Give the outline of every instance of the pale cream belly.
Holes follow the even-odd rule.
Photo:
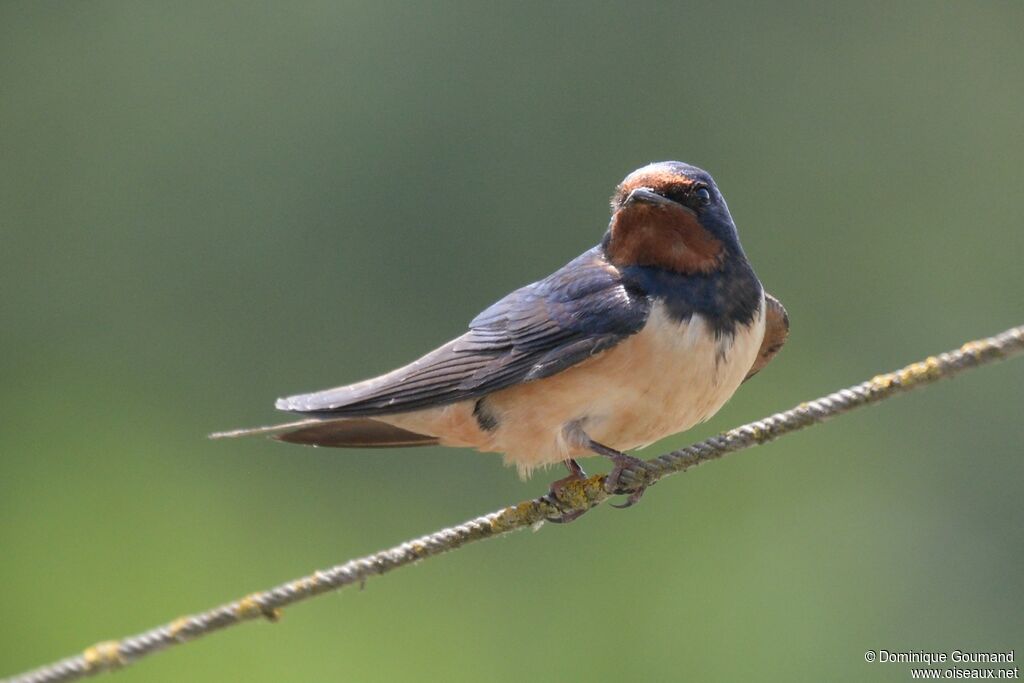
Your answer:
[[[655,306],[644,329],[608,351],[549,378],[514,386],[486,396],[486,409],[496,419],[497,427],[489,431],[482,430],[474,413],[475,401],[378,419],[415,432],[437,436],[444,445],[473,447],[482,451],[499,452],[525,476],[535,467],[593,454],[566,442],[564,427],[575,420],[592,439],[618,450],[631,450],[685,430],[715,414],[739,386],[754,361],[764,333],[763,306],[750,327],[738,327],[734,336],[716,339],[703,320],[696,315],[684,324],[671,321],[659,304]]]

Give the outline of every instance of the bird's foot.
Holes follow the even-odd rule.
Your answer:
[[[626,502],[622,504],[609,503],[611,506],[620,509],[628,508],[634,505],[641,499],[647,488],[648,484],[643,481],[646,477],[647,471],[644,460],[623,453],[620,457],[613,458],[614,467],[605,480],[605,490],[610,493],[628,494]],[[641,481],[637,482],[638,477]]]
[[[611,494],[621,494],[628,495],[625,503],[619,505],[611,504],[614,508],[623,509],[633,506],[641,499],[647,488],[650,468],[646,461],[591,441],[589,446],[594,452],[607,457],[613,462],[613,469],[607,476],[604,483],[605,491]]]
[[[585,472],[575,460],[570,459],[565,461],[566,466],[569,470],[569,475],[550,484],[548,493],[545,497],[550,503],[561,510],[563,505],[563,501],[569,502],[577,495],[573,488],[588,478]],[[566,523],[571,522],[583,515],[587,510],[576,509],[563,512],[556,516],[547,516],[547,521],[554,523]]]

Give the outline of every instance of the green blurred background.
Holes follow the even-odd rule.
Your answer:
[[[0,674],[9,674],[541,493],[555,471],[523,483],[494,456],[453,449],[370,451],[312,450],[265,441],[209,442],[207,432],[274,421],[273,398],[363,378],[398,365],[460,332],[475,313],[513,288],[543,276],[599,240],[607,221],[606,199],[623,175],[650,160],[681,159],[711,170],[726,195],[755,269],[790,310],[794,333],[783,354],[707,425],[649,448],[651,455],[1024,321],[1021,163],[1024,158],[1024,7],[1019,3],[632,5],[613,3],[56,3],[4,2],[0,7],[0,408],[0,586]],[[235,680],[908,680],[906,664],[865,664],[864,650],[1024,647],[1024,506],[1021,502],[1024,362],[1018,360],[849,416],[665,482],[627,513],[603,508],[572,524],[487,542],[287,611],[281,625],[249,625],[161,654],[118,675],[122,681]]]

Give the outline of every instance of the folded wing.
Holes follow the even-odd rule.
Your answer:
[[[624,286],[616,269],[605,261],[600,250],[595,247],[550,276],[514,292],[484,311],[472,321],[468,332],[410,364],[382,376],[362,382],[323,391],[280,399],[277,408],[319,417],[369,417],[407,412],[476,398],[512,385],[550,376],[611,347],[643,328],[651,305],[644,293]]]

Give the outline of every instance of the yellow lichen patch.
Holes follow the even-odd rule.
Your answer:
[[[244,619],[253,617],[263,612],[252,594],[245,597],[239,601],[235,609],[236,615],[240,618]]]
[[[584,490],[587,496],[589,502],[593,503],[607,497],[604,487],[605,476],[597,475],[587,479],[584,483]]]
[[[260,594],[253,593],[239,601],[235,610],[237,615],[241,619],[247,619],[262,616],[271,622],[275,622],[279,620],[284,613],[278,608],[263,607],[258,603],[257,599]]]
[[[989,345],[978,341],[973,341],[966,343],[960,347],[960,351],[977,359],[980,358]]]
[[[914,364],[901,369],[898,373],[898,378],[901,384],[906,385],[914,382],[915,376],[918,374],[915,367],[919,364]]]
[[[311,594],[314,592],[319,580],[316,574],[293,581],[289,586],[291,590],[297,593],[304,593]]]
[[[934,357],[929,357],[923,361],[914,363],[899,372],[899,378],[902,383],[906,385],[912,385],[922,381],[938,378],[941,374],[941,368],[938,359]]]
[[[179,641],[184,641],[185,637],[183,634],[184,629],[188,626],[190,619],[187,617],[180,617],[171,622],[168,628],[169,635],[173,638]]]
[[[105,641],[94,645],[84,651],[83,656],[89,671],[94,671],[116,669],[128,663],[121,654],[119,648],[119,643],[116,641]]]
[[[533,501],[525,501],[513,506],[506,508],[490,521],[490,525],[492,533],[499,533],[529,525],[539,518],[536,510],[537,504]]]
[[[879,390],[886,390],[891,388],[896,378],[892,373],[884,373],[886,374],[877,375],[868,381],[872,389]]]
[[[566,482],[559,487],[556,496],[558,500],[564,507],[576,510],[589,508],[592,500],[593,489],[600,486],[603,479],[600,475],[586,479]]]

